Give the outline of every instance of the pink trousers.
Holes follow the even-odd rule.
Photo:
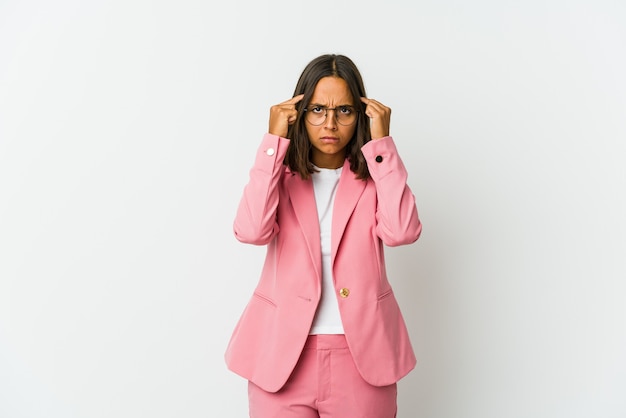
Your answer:
[[[397,410],[397,384],[380,387],[373,386],[364,381],[356,369],[344,335],[313,335],[308,337],[305,347],[297,365],[284,387],[276,393],[266,392],[251,382],[248,386],[250,418],[395,418]]]

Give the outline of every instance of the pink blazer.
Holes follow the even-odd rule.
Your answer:
[[[276,392],[284,385],[296,365],[308,335],[321,295],[321,255],[319,226],[312,182],[301,178],[282,164],[289,143],[288,139],[266,134],[259,148],[234,221],[234,234],[241,242],[267,246],[267,254],[258,284],[233,333],[225,354],[228,368],[269,392]],[[407,173],[391,137],[368,142],[362,149],[372,178],[365,181],[356,179],[346,159],[339,182],[333,213],[331,239],[331,262],[345,336],[357,368],[364,379],[372,385],[383,386],[396,382],[415,367],[416,360],[404,321],[386,274],[383,245],[394,246],[412,243],[418,239],[421,229],[413,195],[407,184]]]

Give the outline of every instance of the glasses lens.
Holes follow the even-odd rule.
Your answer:
[[[314,106],[307,109],[306,114],[306,119],[310,124],[315,125],[320,125],[324,122],[326,118],[327,110],[320,106]]]
[[[351,125],[356,119],[356,113],[354,109],[350,106],[340,106],[335,111],[337,122],[343,125]]]

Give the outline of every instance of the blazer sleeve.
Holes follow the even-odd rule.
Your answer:
[[[398,153],[392,137],[388,136],[380,139],[369,141],[361,149],[366,160],[371,177],[375,184],[377,196],[376,230],[383,243],[389,246],[396,246],[414,243],[420,236],[422,227],[417,210],[414,196],[407,183],[408,173]]]
[[[265,134],[261,143],[257,150],[254,164],[249,173],[249,180],[244,188],[242,197],[239,204],[233,226],[235,237],[241,242],[259,245],[266,245],[279,232],[279,226],[276,220],[276,216],[279,199],[279,184],[285,169],[283,162],[290,140],[271,134]]]

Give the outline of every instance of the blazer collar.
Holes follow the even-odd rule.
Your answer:
[[[360,197],[365,189],[366,181],[357,178],[355,173],[350,170],[350,164],[347,158],[344,163],[335,198],[333,213],[331,240],[331,259],[334,260],[345,230],[347,224],[353,212]]]
[[[290,175],[288,190],[291,202],[297,219],[303,232],[309,252],[320,278],[321,276],[321,262],[320,231],[315,198],[312,181],[302,179],[299,174],[288,171]],[[331,259],[334,259],[342,239],[347,224],[354,210],[359,199],[366,187],[366,181],[357,178],[351,170],[349,161],[346,159],[343,166],[334,203],[331,236]]]
[[[311,258],[316,269],[316,273],[321,277],[321,253],[320,230],[312,180],[303,180],[298,173],[290,172],[288,191],[291,203],[296,217],[304,236]]]

